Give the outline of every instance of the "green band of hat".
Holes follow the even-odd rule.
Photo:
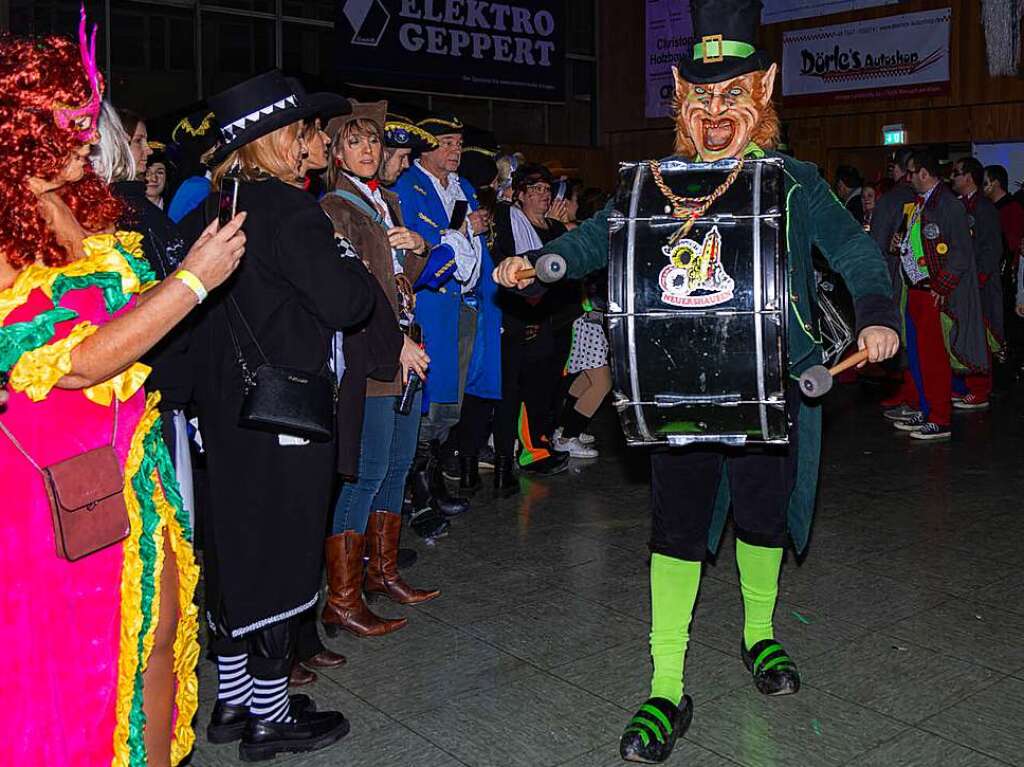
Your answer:
[[[699,61],[709,58],[729,57],[742,58],[747,58],[753,55],[756,51],[754,46],[744,42],[727,40],[709,42],[706,47],[704,42],[695,44],[694,48],[693,59]]]

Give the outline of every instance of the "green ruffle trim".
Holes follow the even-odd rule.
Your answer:
[[[143,258],[136,257],[118,242],[114,247],[123,258],[139,280],[140,284],[144,285],[157,279],[155,272],[147,260]]]
[[[30,320],[0,327],[0,372],[8,372],[12,369],[23,354],[38,348],[49,342],[55,334],[55,325],[60,322],[71,320],[78,316],[74,310],[57,307],[40,314]]]
[[[161,522],[160,516],[153,500],[155,485],[152,478],[154,470],[158,472],[166,499],[170,503],[187,539],[191,543],[192,536],[178,487],[173,465],[162,436],[161,420],[157,419],[143,440],[144,454],[140,467],[130,481],[140,504],[142,527],[139,543],[139,555],[143,565],[141,589],[141,602],[142,622],[138,639],[139,662],[134,680],[128,739],[131,767],[145,767],[147,760],[144,741],[145,715],[143,707],[143,669],[144,643],[154,620],[153,604],[155,595],[157,550],[155,534]],[[174,595],[165,595],[161,598],[174,598]]]
[[[68,292],[93,287],[99,288],[103,292],[105,306],[108,314],[112,315],[126,306],[131,299],[131,295],[126,293],[122,289],[122,279],[119,273],[113,272],[96,272],[91,274],[71,277],[64,275],[58,276],[54,281],[52,288],[53,303],[56,307]]]

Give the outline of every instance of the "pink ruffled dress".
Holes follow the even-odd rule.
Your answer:
[[[50,509],[41,474],[4,434],[0,431],[0,583],[0,642],[10,667],[0,688],[0,761],[10,765],[78,767],[145,765],[141,684],[161,598],[178,599],[181,606],[175,652],[177,714],[172,758],[176,764],[193,746],[191,722],[196,707],[197,611],[191,599],[198,576],[187,522],[162,440],[155,396],[148,403],[142,385],[148,370],[139,364],[112,380],[86,391],[57,389],[54,384],[69,370],[71,350],[112,317],[129,308],[149,275],[141,255],[139,235],[123,234],[88,237],[85,258],[59,270],[35,265],[23,271],[12,288],[0,293],[0,362],[13,359],[9,402],[0,420],[37,465],[44,467],[111,442],[117,398],[117,431],[112,442],[122,462],[131,530],[126,540],[71,563],[57,556]],[[178,569],[179,594],[159,594],[165,535],[169,536]]]

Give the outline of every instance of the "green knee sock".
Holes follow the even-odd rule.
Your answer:
[[[744,606],[744,639],[747,650],[761,640],[774,638],[772,618],[777,598],[779,576],[783,552],[783,548],[769,548],[750,545],[737,538],[736,543],[736,558],[740,576],[740,583]]]
[[[702,563],[678,559],[658,554],[652,554],[650,569],[650,581],[652,612],[652,622],[650,636],[650,647],[654,668],[651,686],[651,697],[662,697],[678,705],[682,698],[684,659],[689,637],[689,627],[698,589]]]

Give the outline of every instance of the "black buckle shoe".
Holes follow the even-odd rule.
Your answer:
[[[693,715],[693,702],[689,695],[684,695],[678,707],[665,698],[656,697],[648,699],[629,722],[620,741],[620,756],[627,761],[650,764],[661,763],[669,758],[678,737],[684,735],[692,723]]]
[[[419,537],[426,541],[432,541],[447,535],[450,528],[450,522],[442,516],[429,505],[421,510],[414,512],[410,520],[410,526]]]
[[[780,643],[773,639],[760,640],[748,651],[745,646],[745,642],[741,639],[741,655],[747,668],[751,673],[757,688],[763,695],[774,696],[793,694],[800,690],[800,676],[795,663],[787,654]]]
[[[292,722],[276,722],[251,718],[246,725],[239,748],[239,756],[242,761],[253,762],[271,760],[281,753],[303,753],[319,750],[331,745],[347,735],[351,725],[340,712],[304,712],[298,715],[292,710]]]
[[[237,741],[242,737],[246,725],[250,718],[249,706],[229,704],[219,700],[215,704],[211,718],[207,728],[207,739],[209,743],[222,744]],[[302,694],[296,694],[289,697],[292,715],[316,711],[316,704],[309,696]]]

